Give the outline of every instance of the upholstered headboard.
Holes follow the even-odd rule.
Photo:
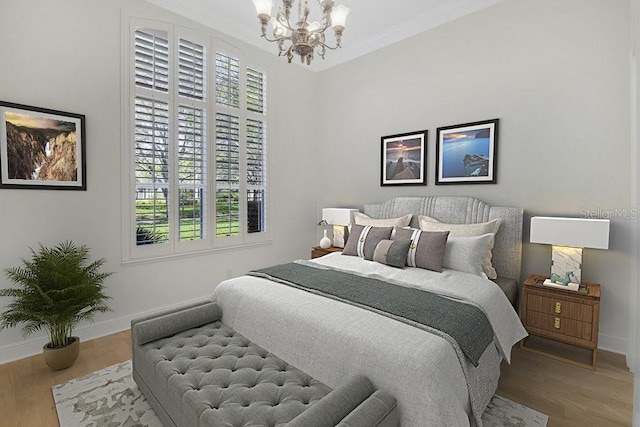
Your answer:
[[[465,224],[485,222],[498,218],[502,219],[501,225],[497,233],[493,253],[492,263],[499,277],[519,280],[521,271],[522,243],[523,213],[522,208],[510,207],[493,207],[476,198],[468,197],[438,196],[427,196],[423,197],[396,197],[380,204],[365,204],[364,213],[375,218],[391,218],[406,215],[410,213],[415,214],[410,225],[418,229],[418,215],[426,215],[434,218],[442,222]]]

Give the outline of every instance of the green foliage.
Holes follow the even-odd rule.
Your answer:
[[[30,248],[32,255],[30,260],[22,259],[22,266],[4,270],[8,279],[18,287],[0,289],[0,296],[15,298],[0,316],[0,329],[14,327],[22,323],[24,336],[43,329],[47,330],[50,337],[50,346],[55,347],[65,346],[79,322],[86,320],[92,321],[95,313],[111,311],[104,301],[111,298],[105,294],[103,283],[112,273],[99,272],[105,259],[89,262],[89,249],[84,245],[78,247],[68,240],[52,248],[46,248],[41,244],[37,252]]]
[[[136,231],[136,239],[137,245],[155,244],[164,241],[164,236],[150,229],[141,226],[137,226]]]

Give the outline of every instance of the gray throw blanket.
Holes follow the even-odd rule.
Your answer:
[[[479,308],[426,291],[397,285],[376,279],[368,278],[339,271],[312,267],[295,263],[289,263],[249,272],[249,275],[266,278],[311,292],[348,302],[375,311],[424,329],[432,328],[447,335],[457,342],[463,353],[472,364],[477,367],[481,356],[487,347],[493,340],[493,330],[485,314]]]

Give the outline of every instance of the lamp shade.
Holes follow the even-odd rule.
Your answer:
[[[354,213],[359,211],[357,209],[341,208],[322,208],[322,217],[328,224],[337,225],[342,225],[344,226],[353,224],[354,220]]]
[[[264,16],[270,17],[271,16],[271,12],[273,5],[273,0],[252,0],[256,9],[257,14],[259,17]]]
[[[350,11],[350,9],[342,5],[339,5],[334,7],[331,13],[331,24],[332,28],[337,29],[344,29],[346,24],[346,18]]]
[[[536,216],[531,218],[530,237],[530,243],[536,243],[583,248],[608,249],[609,241],[609,231],[610,221],[606,219],[569,218],[557,217],[540,217]]]

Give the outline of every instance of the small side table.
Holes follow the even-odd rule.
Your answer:
[[[334,247],[332,246],[326,249],[324,249],[319,246],[316,246],[312,248],[311,255],[311,259],[317,258],[334,252],[342,252],[343,248]]]
[[[520,310],[520,316],[523,324],[531,336],[537,336],[586,349],[591,351],[591,364],[578,361],[525,345],[527,338],[523,339],[519,344],[522,349],[533,352],[558,360],[593,370],[596,370],[596,358],[598,338],[600,300],[601,292],[600,284],[587,282],[582,283],[578,291],[565,290],[546,286],[542,284],[548,277],[540,275],[531,275],[523,284]]]

